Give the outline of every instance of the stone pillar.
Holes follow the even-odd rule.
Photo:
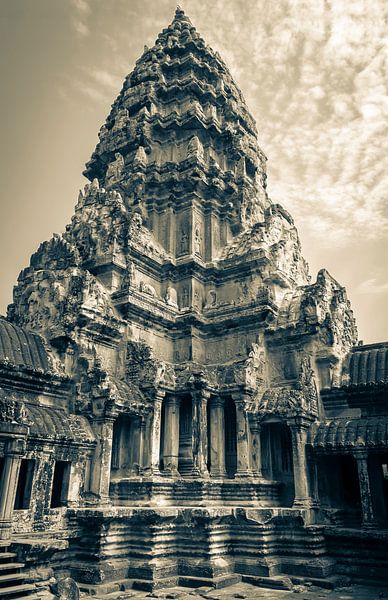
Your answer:
[[[261,444],[261,423],[257,420],[251,422],[252,455],[251,453],[252,460],[251,465],[252,474],[254,477],[261,478],[262,476],[262,467]]]
[[[146,425],[146,421],[143,415],[139,421],[140,436],[139,437],[139,475],[142,475],[143,470],[146,464],[145,459],[145,445]]]
[[[211,477],[221,478],[226,477],[225,460],[225,435],[224,398],[217,396],[213,396],[210,400],[210,451]]]
[[[179,418],[180,398],[174,395],[166,396],[165,405],[164,441],[163,457],[164,467],[164,473],[171,475],[178,475],[179,443]]]
[[[7,442],[6,445],[2,474],[0,482],[0,539],[5,540],[10,539],[12,528],[12,518],[21,461],[21,458],[25,451],[25,441],[19,438]]]
[[[371,488],[372,500],[375,520],[378,522],[379,520],[385,523],[387,515],[384,494],[384,479],[379,455],[374,455],[369,456],[368,465],[369,479]]]
[[[96,419],[94,428],[97,443],[95,448],[95,452],[92,461],[90,477],[90,491],[97,496],[101,503],[110,503],[109,493],[110,477],[111,472],[112,450],[113,424],[116,416],[103,416]]]
[[[160,475],[160,470],[159,466],[160,462],[160,448],[161,426],[161,419],[162,401],[165,395],[165,392],[157,390],[155,394],[153,409],[154,408],[151,418],[150,428],[151,456],[151,472],[155,475]]]
[[[142,465],[142,439],[141,416],[133,419],[131,426],[132,433],[131,437],[131,441],[132,447],[130,451],[130,470],[132,475],[139,475]]]
[[[237,468],[235,477],[238,478],[248,477],[252,475],[249,462],[249,427],[247,414],[244,400],[240,399],[234,399],[236,410],[236,423],[237,445]]]
[[[208,444],[207,441],[208,426],[207,419],[207,404],[210,397],[210,392],[205,389],[195,390],[192,395],[193,409],[193,474],[202,477],[208,477],[209,475],[207,465]]]
[[[362,512],[362,526],[366,528],[371,528],[376,526],[376,522],[372,502],[371,488],[368,467],[368,457],[367,452],[359,452],[354,454],[357,464]]]
[[[309,423],[304,421],[295,422],[293,422],[290,426],[292,437],[292,451],[293,461],[294,483],[295,495],[293,507],[298,508],[308,508],[313,507],[314,503],[310,495],[309,489],[308,472],[306,457],[306,445]]]
[[[310,494],[317,509],[320,505],[319,489],[318,478],[318,472],[317,457],[313,454],[312,448],[308,448],[306,456],[307,456],[307,465],[310,481]]]
[[[143,430],[142,435],[143,442],[142,465],[142,475],[152,475],[151,464],[151,456],[152,434],[152,427],[153,415],[152,413],[148,413],[142,422],[142,426]]]

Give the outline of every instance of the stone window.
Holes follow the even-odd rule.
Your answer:
[[[252,161],[250,161],[247,157],[246,160],[246,170],[247,176],[251,178],[252,179],[254,179],[256,174],[256,168]]]
[[[70,469],[71,463],[68,461],[55,461],[54,472],[53,477],[51,497],[50,508],[56,508],[66,506],[67,502],[70,474]]]
[[[32,487],[35,465],[35,460],[29,459],[22,459],[21,462],[18,481],[15,499],[14,510],[25,510],[29,508],[30,504],[31,495]]]

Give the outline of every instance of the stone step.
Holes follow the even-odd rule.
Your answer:
[[[0,588],[0,598],[14,597],[19,598],[27,597],[31,600],[33,599],[29,595],[29,593],[35,591],[35,584],[20,584],[22,585],[17,585],[9,587]]]
[[[292,590],[293,586],[292,580],[287,576],[283,575],[264,577],[246,575],[242,575],[242,581],[253,585],[257,587],[269,588],[273,589],[284,590]]]
[[[157,589],[176,587],[177,583],[177,577],[176,576],[166,579],[161,579],[156,581],[150,580],[145,580],[137,578],[125,579],[98,584],[78,583],[79,590],[91,596],[98,596],[107,595],[116,592],[132,589],[147,592],[151,592]]]
[[[372,586],[375,588],[382,588],[386,591],[388,588],[388,581],[386,577],[385,578],[375,577],[372,581],[371,578],[355,577],[351,576],[351,583],[354,584],[366,586]],[[385,591],[386,596],[388,597],[388,592]]]
[[[12,559],[17,557],[17,554],[14,552],[0,552],[0,563],[1,565],[2,561]]]
[[[186,587],[196,588],[206,586],[211,587],[217,589],[221,589],[241,582],[242,578],[239,574],[232,573],[232,574],[221,575],[217,577],[212,578],[185,576],[178,576],[178,585]]]
[[[178,579],[178,576],[173,577],[160,579],[155,581],[153,580],[149,580],[133,579],[130,588],[126,588],[127,590],[131,588],[135,590],[144,591],[148,591],[152,592],[158,589],[165,589],[169,588],[176,587]]]
[[[4,584],[18,580],[21,580],[25,578],[25,574],[21,573],[11,573],[4,575],[0,575],[0,587],[3,583]]]
[[[301,585],[308,583],[312,585],[326,589],[334,589],[340,587],[345,587],[351,585],[351,580],[349,577],[342,575],[333,575],[325,578],[307,577],[298,577],[292,576],[291,579],[294,584]]]
[[[23,563],[13,562],[10,562],[6,563],[0,563],[0,571],[5,571],[7,570],[18,569],[22,568],[26,565]]]

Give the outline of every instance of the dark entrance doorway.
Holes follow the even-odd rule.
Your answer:
[[[290,428],[285,424],[281,422],[268,422],[262,424],[261,435],[262,463],[262,467],[263,477],[269,480],[281,482],[283,484],[281,490],[281,501],[283,505],[288,506],[292,505],[294,498],[294,480],[292,454],[292,442]]]
[[[225,466],[227,475],[230,479],[234,477],[237,469],[237,440],[236,411],[235,404],[232,398],[226,398],[224,410],[225,412]]]

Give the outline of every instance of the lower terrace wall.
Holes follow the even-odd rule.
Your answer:
[[[335,562],[335,569],[337,574],[349,576],[356,583],[365,583],[388,586],[388,530],[383,531],[368,529],[363,530],[359,529],[345,529],[334,527],[325,527],[325,536],[328,554]]]
[[[157,509],[82,509],[70,511],[70,521],[72,525],[78,524],[79,534],[70,542],[69,549],[63,556],[73,577],[79,582],[95,585],[125,579],[136,580],[138,586],[146,587],[147,582],[156,587],[166,587],[177,584],[181,579],[200,578],[210,581],[236,573],[246,576],[271,576],[281,574],[321,577],[329,576],[333,570],[333,561],[327,557],[322,526],[304,526],[303,511],[292,509],[276,509],[223,508],[203,509],[166,507]]]

